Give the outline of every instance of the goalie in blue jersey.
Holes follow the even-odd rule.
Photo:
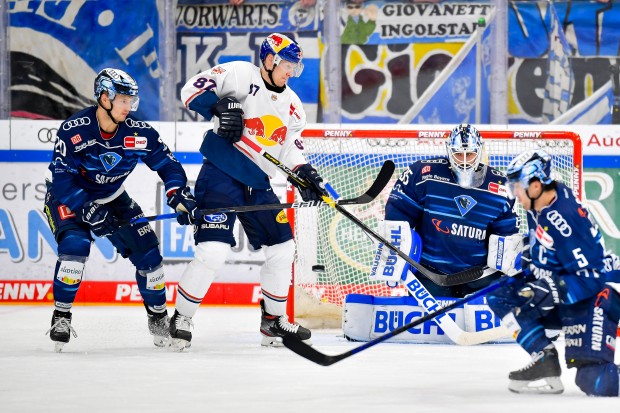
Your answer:
[[[107,237],[123,257],[128,258],[136,268],[135,277],[147,311],[149,330],[156,346],[163,346],[169,335],[169,319],[166,308],[165,283],[158,238],[148,223],[119,226],[119,222],[143,216],[142,208],[126,193],[123,182],[141,160],[163,180],[170,207],[180,212],[178,220],[181,224],[190,224],[201,217],[193,196],[188,188],[186,175],[182,167],[154,129],[129,113],[136,110],[139,102],[137,82],[123,70],[109,68],[101,71],[95,79],[94,90],[97,104],[76,113],[63,122],[59,128],[52,158],[46,177],[47,190],[44,209],[52,232],[58,244],[58,259],[54,272],[53,292],[55,309],[53,313],[49,334],[59,352],[75,332],[71,324],[72,316],[71,309],[81,282],[93,239],[91,233],[98,237]]]
[[[425,267],[447,274],[451,274],[475,267],[488,265],[492,268],[487,274],[498,269],[506,273],[516,273],[515,263],[522,244],[522,237],[518,234],[519,220],[514,210],[514,200],[508,199],[505,174],[483,163],[484,144],[478,130],[471,125],[463,124],[454,128],[446,138],[447,157],[437,157],[413,162],[399,177],[389,197],[385,212],[385,234],[389,241],[391,232],[402,234],[403,238],[398,240],[403,251],[410,251],[410,256]],[[498,275],[488,276],[469,283],[450,287],[436,285],[421,274],[416,275],[431,295],[443,297],[462,297],[491,283]],[[395,271],[390,268],[388,272],[396,275],[397,281],[406,285],[408,271],[416,271],[402,260],[398,260]],[[377,272],[386,272],[382,266]]]
[[[619,368],[614,363],[616,333],[620,316],[620,294],[615,289],[620,281],[618,257],[605,252],[602,236],[587,210],[579,202],[568,187],[551,178],[551,156],[542,150],[533,150],[522,154],[513,160],[507,171],[509,186],[514,195],[527,211],[529,242],[523,252],[523,274],[516,277],[513,282],[490,294],[487,299],[489,305],[515,337],[518,344],[532,356],[532,361],[526,366],[509,374],[509,390],[519,393],[561,393],[563,389],[558,353],[553,342],[545,334],[545,328],[557,329],[561,327],[565,338],[565,360],[568,368],[577,368],[576,383],[582,391],[591,396],[619,396]]]

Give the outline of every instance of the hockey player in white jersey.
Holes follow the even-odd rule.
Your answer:
[[[214,128],[206,133],[200,151],[205,158],[196,183],[195,194],[201,208],[213,208],[240,205],[270,204],[280,202],[270,186],[270,178],[278,174],[277,168],[259,154],[264,150],[293,170],[310,185],[299,189],[304,200],[318,200],[324,193],[322,178],[304,158],[301,133],[306,123],[306,118],[300,99],[287,85],[288,78],[299,76],[303,70],[302,51],[297,43],[285,35],[273,33],[263,41],[260,51],[261,67],[241,61],[227,63],[216,66],[189,79],[181,91],[181,97],[185,106],[209,120],[213,118]],[[286,314],[287,298],[292,275],[292,265],[295,249],[292,232],[284,210],[240,213],[238,217],[254,249],[263,249],[266,259],[259,275],[263,298],[261,305],[262,316],[261,323],[262,345],[280,346],[281,338],[287,334],[295,334],[304,341],[312,336],[309,330],[297,324],[290,323]],[[224,263],[230,246],[234,246],[233,226],[238,214],[227,213],[207,216],[195,228],[195,257],[183,274],[179,283],[175,314],[170,327],[170,347],[179,351],[190,345],[192,318],[214,279],[215,273]]]

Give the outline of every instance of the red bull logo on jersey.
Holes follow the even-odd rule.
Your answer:
[[[254,136],[258,142],[265,146],[272,146],[278,144],[283,145],[286,139],[287,133],[287,128],[278,117],[271,115],[265,115],[265,116],[247,119],[244,120],[244,124],[246,129],[246,136]]]

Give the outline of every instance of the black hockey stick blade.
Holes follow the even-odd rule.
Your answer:
[[[496,282],[462,299],[458,300],[447,306],[426,315],[385,334],[343,353],[335,355],[327,355],[310,346],[292,334],[283,337],[283,342],[284,346],[302,357],[322,366],[328,366],[361,352],[423,323],[477,298],[485,295],[513,281],[514,277],[503,277]]]
[[[241,206],[235,206],[206,209],[200,211],[205,215],[220,213],[236,213],[284,209],[290,208],[295,209],[316,207],[331,206],[331,204],[318,200],[316,201],[305,201],[281,204],[272,204]],[[361,195],[355,198],[341,200],[336,203],[342,205],[355,205],[368,203],[375,199],[388,184],[395,169],[394,163],[390,160],[384,162],[375,180],[367,191]],[[143,223],[178,217],[178,212],[158,215],[141,217],[121,222],[118,226]]]

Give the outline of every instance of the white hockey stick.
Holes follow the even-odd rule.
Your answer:
[[[468,332],[461,329],[456,323],[447,313],[443,314],[435,318],[435,322],[439,325],[444,332],[455,344],[462,345],[475,345],[502,338],[508,335],[509,331],[503,326],[475,332]],[[411,293],[418,302],[418,304],[424,307],[429,313],[434,312],[441,308],[438,302],[419,280],[413,272],[408,271],[406,279],[401,282]]]

